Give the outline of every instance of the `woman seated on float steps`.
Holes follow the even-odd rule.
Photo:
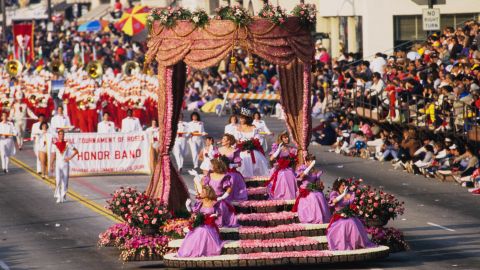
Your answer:
[[[355,215],[350,215],[348,210],[355,199],[355,195],[347,191],[349,188],[346,184],[346,179],[337,179],[333,184],[333,188],[329,198],[329,205],[335,209],[334,213],[327,228],[327,235],[328,245],[330,250],[352,250],[377,246],[369,240],[367,233],[361,221]]]
[[[202,177],[194,170],[190,170],[189,173],[195,176],[194,181],[195,187],[198,193],[200,185],[201,186],[207,185],[213,188],[217,197],[218,217],[216,222],[219,227],[237,227],[238,225],[235,215],[234,207],[230,204],[233,184],[231,177],[227,173],[227,165],[222,161],[215,158],[211,160],[212,172]]]
[[[302,165],[297,168],[297,175],[301,183],[299,190],[299,194],[297,198],[292,211],[294,212],[298,212],[298,218],[301,223],[319,224],[328,223],[331,217],[329,206],[323,192],[324,186],[320,178],[324,171],[316,170],[314,169],[315,163],[315,156],[309,154],[306,158],[306,164]]]
[[[191,257],[212,256],[216,256],[221,254],[223,243],[220,238],[219,230],[215,221],[218,216],[217,197],[214,190],[211,186],[200,186],[199,199],[192,209],[191,204],[191,200],[187,198],[186,206],[188,211],[197,216],[192,228],[186,229],[189,230],[180,247],[177,253],[177,257]]]

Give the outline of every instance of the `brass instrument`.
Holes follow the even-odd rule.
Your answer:
[[[35,104],[36,102],[36,96],[35,95],[31,95],[29,98],[30,103]]]
[[[63,76],[63,75],[65,71],[65,67],[63,63],[60,60],[56,59],[52,61],[50,65],[50,69],[52,73],[58,76]]]
[[[123,64],[122,69],[123,74],[127,76],[130,76],[134,74],[142,72],[141,71],[140,65],[138,62],[134,61],[127,61],[127,62]]]
[[[16,77],[17,76],[21,73],[23,69],[23,65],[17,60],[11,60],[6,63],[6,70],[8,74],[12,77]]]
[[[94,62],[89,62],[89,63],[86,68],[87,73],[90,78],[95,79],[96,79],[102,76],[103,74],[103,70],[102,63],[98,61],[92,61]]]
[[[8,99],[3,102],[3,107],[7,107],[6,108],[10,107],[10,102]]]

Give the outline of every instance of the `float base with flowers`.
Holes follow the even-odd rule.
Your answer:
[[[268,200],[266,194],[267,190],[263,188],[263,194],[259,190],[254,193],[264,195],[264,200],[250,199],[243,202],[234,202],[240,228],[220,228],[221,239],[225,241],[221,255],[217,256],[194,258],[178,258],[175,252],[166,254],[163,261],[166,267],[189,268],[215,268],[289,265],[328,264],[344,262],[357,262],[383,258],[389,255],[391,247],[383,245],[371,248],[343,251],[329,251],[326,235],[327,224],[300,224],[295,213],[291,211],[294,201]],[[363,209],[371,207],[372,211],[365,210],[373,215],[387,219],[403,212],[402,204],[391,195],[361,184],[360,181],[350,180],[352,192],[358,193],[358,199],[356,205],[358,213]],[[269,177],[255,177],[246,180],[250,195],[252,189],[257,190]],[[373,241],[380,243],[378,235],[384,228],[367,227]],[[175,251],[181,246],[183,239],[170,240],[168,246],[169,250]],[[391,212],[387,209],[393,208]],[[371,198],[372,202],[368,203]]]
[[[125,261],[140,260],[162,260],[166,267],[193,268],[214,268],[312,264],[329,264],[343,262],[354,262],[378,259],[388,256],[390,252],[404,250],[407,246],[401,233],[396,229],[383,227],[389,220],[403,213],[403,205],[392,195],[363,184],[361,180],[350,179],[349,184],[351,191],[355,193],[357,198],[351,211],[363,220],[373,242],[377,243],[378,247],[343,251],[329,251],[326,235],[327,224],[299,224],[296,214],[291,211],[294,201],[288,200],[267,200],[266,189],[254,193],[263,195],[263,199],[250,199],[246,201],[233,203],[240,226],[236,228],[220,228],[220,236],[224,243],[221,255],[217,256],[193,258],[178,258],[175,253],[181,245],[185,236],[184,228],[193,226],[194,218],[177,218],[160,203],[159,199],[151,199],[144,193],[140,193],[133,188],[122,188],[116,191],[108,202],[107,208],[124,220],[124,223],[116,224],[100,235],[99,245],[117,247],[120,251],[120,258]],[[257,189],[265,183],[268,177],[254,177],[246,180],[248,190]]]

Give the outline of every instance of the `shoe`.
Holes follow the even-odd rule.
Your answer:
[[[60,198],[57,198],[56,203],[59,204],[61,202]]]
[[[8,172],[5,168],[3,171],[4,171],[4,175],[5,174]]]

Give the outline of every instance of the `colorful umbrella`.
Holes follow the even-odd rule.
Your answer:
[[[125,10],[118,22],[115,25],[118,30],[123,32],[128,35],[132,36],[137,34],[141,32],[145,28],[147,17],[149,14],[150,8],[143,6],[139,5],[129,9]]]
[[[83,24],[78,27],[78,31],[81,32],[97,32],[106,29],[108,29],[108,21],[102,20],[95,20]]]

